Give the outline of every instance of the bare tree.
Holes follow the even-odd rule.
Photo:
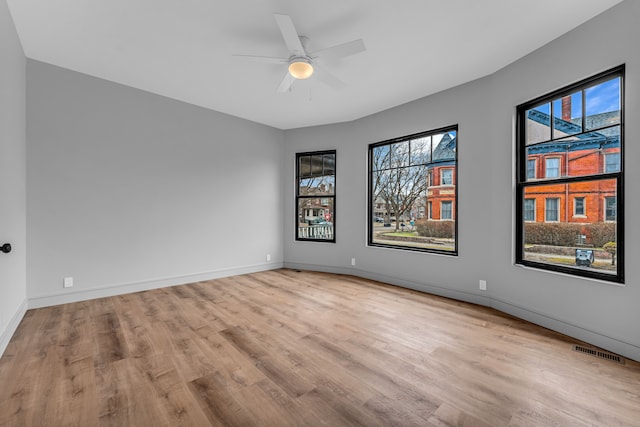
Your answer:
[[[398,230],[400,225],[400,218],[409,212],[416,202],[424,197],[427,189],[427,162],[430,155],[430,138],[423,139],[376,147],[373,154],[374,170],[372,181],[374,200],[383,200],[385,204],[385,223],[389,223],[389,216],[393,213],[396,217],[395,229]]]

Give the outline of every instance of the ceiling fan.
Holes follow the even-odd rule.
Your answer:
[[[278,64],[288,64],[288,69],[278,88],[278,92],[285,92],[289,90],[296,80],[306,79],[312,76],[334,88],[342,88],[345,84],[318,63],[318,59],[339,59],[365,51],[364,43],[362,38],[330,47],[311,52],[307,50],[308,38],[304,36],[299,36],[290,17],[284,14],[273,14],[290,54],[289,58],[283,58],[248,55],[232,55],[237,57],[260,62]]]

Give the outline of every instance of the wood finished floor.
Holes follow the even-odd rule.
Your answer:
[[[573,351],[574,340],[492,310],[348,276],[286,270],[276,270],[28,311],[0,362],[0,426],[337,426],[358,425],[437,426],[640,426],[640,364],[628,360],[624,366]]]

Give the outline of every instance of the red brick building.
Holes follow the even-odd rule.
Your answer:
[[[552,141],[534,145],[528,148],[526,171],[528,181],[544,178],[569,177],[620,171],[620,143],[619,126],[572,136],[581,132],[581,128],[566,117],[562,119],[555,117],[554,122],[554,130],[560,138]],[[525,192],[523,210],[525,221],[532,222],[559,222],[590,223],[616,220],[617,211],[615,179],[559,184],[551,184],[527,187]],[[550,115],[532,109],[528,114],[527,129],[528,134],[549,134]],[[607,126],[609,121],[618,119],[614,113],[605,113],[590,117],[590,128],[596,128]]]

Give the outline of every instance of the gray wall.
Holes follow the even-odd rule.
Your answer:
[[[26,196],[25,123],[25,57],[5,0],[0,0],[0,171],[2,175],[0,181],[0,244],[8,242],[12,244],[14,250],[8,254],[0,254],[0,355],[2,354],[26,309]]]
[[[635,166],[640,155],[640,130],[636,118],[639,114],[640,51],[636,47],[640,34],[637,18],[640,14],[640,2],[626,1],[522,59],[488,77],[351,123],[288,131],[285,135],[285,202],[284,257],[286,266],[349,273],[491,306],[636,359],[640,361],[640,285],[637,259],[640,254],[640,230],[633,214],[640,209],[639,191],[635,184],[640,181],[640,170]],[[513,252],[514,208],[514,140],[515,106],[536,97],[622,63],[626,63],[626,208],[626,286],[514,266]],[[367,147],[372,142],[459,123],[459,257],[454,257],[366,247]],[[297,151],[337,148],[337,179],[336,244],[296,242],[294,238],[294,156]],[[478,279],[488,280],[488,291],[478,289]],[[351,258],[356,258],[356,267],[351,267]]]
[[[282,131],[35,61],[29,60],[27,64],[27,158],[28,288],[29,308],[278,267],[283,263],[283,197],[282,193],[283,139]],[[63,289],[63,279],[66,275],[74,278],[74,287]]]

